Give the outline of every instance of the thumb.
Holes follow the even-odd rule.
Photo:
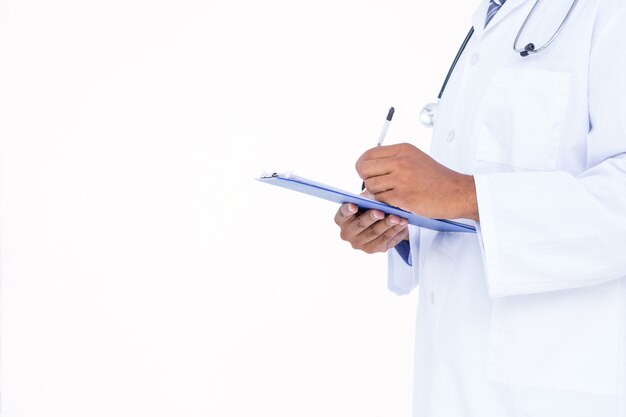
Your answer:
[[[361,197],[372,200],[375,200],[375,196],[366,190],[360,194]]]

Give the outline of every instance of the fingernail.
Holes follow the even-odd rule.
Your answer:
[[[349,213],[355,213],[357,212],[357,208],[356,206],[352,204],[348,204],[347,209]]]
[[[384,214],[378,211],[374,211],[373,210],[372,215],[374,218],[375,219],[380,220],[384,218]]]
[[[399,219],[398,219],[394,217],[390,217],[389,219],[389,223],[394,225],[399,223]]]

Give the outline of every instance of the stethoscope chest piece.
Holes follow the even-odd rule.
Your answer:
[[[422,109],[420,113],[420,121],[422,125],[428,128],[433,128],[435,124],[438,107],[438,103],[432,103],[432,102],[425,105]]]

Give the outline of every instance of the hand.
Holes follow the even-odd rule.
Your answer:
[[[364,153],[356,163],[357,172],[364,181],[367,191],[373,194],[376,200],[407,210],[426,217],[446,219],[467,218],[479,221],[477,200],[473,176],[464,175],[445,167],[417,148],[408,143],[374,148]]]
[[[337,212],[335,218],[335,222],[341,229],[341,238],[350,243],[354,249],[358,249],[370,254],[384,252],[394,247],[403,240],[408,239],[408,221],[397,216],[393,215],[386,215],[378,210],[368,210],[359,214],[357,205],[347,203],[341,206]]]

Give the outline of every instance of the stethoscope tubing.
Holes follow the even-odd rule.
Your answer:
[[[475,31],[473,26],[468,33],[456,55],[450,68],[445,79],[441,89],[437,98],[441,99],[448,83],[450,78],[456,67],[458,62],[467,46]]]
[[[523,48],[518,48],[517,45],[521,36],[525,30],[528,23],[532,17],[540,1],[536,0],[534,4],[517,33],[513,46],[514,51],[524,57],[541,52],[548,48],[561,32],[568,21],[579,0],[573,0],[573,1],[566,15],[557,29],[548,41],[540,48],[536,48],[534,44],[530,43]],[[465,50],[475,31],[474,27],[472,27],[465,38],[455,57],[437,97],[437,103],[430,103],[425,106],[423,112],[429,107],[436,106],[443,96],[448,83],[459,61]],[[432,128],[433,115],[430,115],[431,125],[428,126]]]
[[[518,48],[518,42],[534,12],[538,5],[540,0],[536,0],[534,4],[519,30],[515,39],[513,46],[514,51],[518,53],[524,53],[524,52],[536,54],[548,48],[551,44],[561,32],[565,24],[566,24],[570,17],[579,0],[574,0],[571,5],[566,15],[562,21],[561,24],[555,32],[551,37],[544,45],[539,48],[535,48],[534,44],[530,43],[523,48]],[[521,56],[527,56],[527,54]]]

